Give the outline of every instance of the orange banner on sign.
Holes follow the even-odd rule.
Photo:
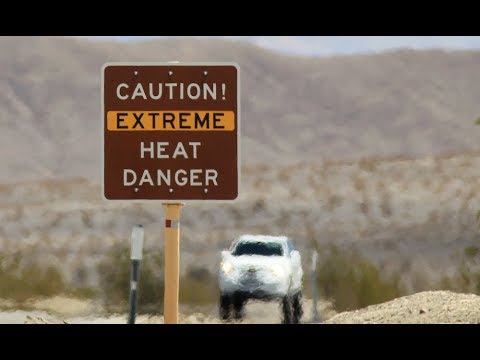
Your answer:
[[[107,129],[110,131],[231,131],[235,130],[235,116],[233,111],[193,111],[189,110],[183,111],[173,111],[108,111],[107,116]]]

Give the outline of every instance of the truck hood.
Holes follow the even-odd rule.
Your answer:
[[[285,257],[281,256],[271,256],[249,255],[234,256],[230,254],[227,254],[222,258],[227,261],[230,261],[235,268],[240,271],[252,269],[259,270],[267,269],[271,269],[273,265],[285,267],[286,271],[289,267],[289,262]]]

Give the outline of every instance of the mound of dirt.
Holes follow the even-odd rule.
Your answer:
[[[448,291],[426,291],[403,297],[384,303],[370,306],[359,310],[340,313],[328,319],[325,323],[334,324],[377,324],[381,323],[386,324],[433,324],[456,323],[466,323],[475,324],[480,323],[480,296],[473,294],[465,294],[455,293]]]

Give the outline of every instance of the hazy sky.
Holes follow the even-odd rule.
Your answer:
[[[452,36],[352,36],[327,36],[323,37],[317,36],[251,36],[221,37],[217,37],[238,40],[245,40],[266,48],[299,55],[325,55],[359,53],[374,52],[397,48],[406,48],[425,49],[429,48],[456,49],[480,49],[480,36],[462,36],[458,37]],[[137,37],[131,36],[115,36],[106,38],[112,38],[121,41],[143,41],[162,37],[146,36]]]

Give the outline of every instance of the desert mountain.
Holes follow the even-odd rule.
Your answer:
[[[411,156],[479,149],[478,132],[472,131],[473,121],[480,113],[479,101],[480,87],[480,52],[470,51],[449,52],[436,50],[426,51],[401,50],[377,54],[315,58],[286,56],[239,41],[172,39],[138,43],[98,42],[75,38],[31,37],[1,37],[0,42],[0,153],[0,183],[47,178],[83,176],[99,182],[101,170],[100,70],[106,61],[235,61],[241,66],[242,104],[242,159],[244,164],[264,163],[275,164],[326,159],[351,159],[374,155],[404,155]]]

